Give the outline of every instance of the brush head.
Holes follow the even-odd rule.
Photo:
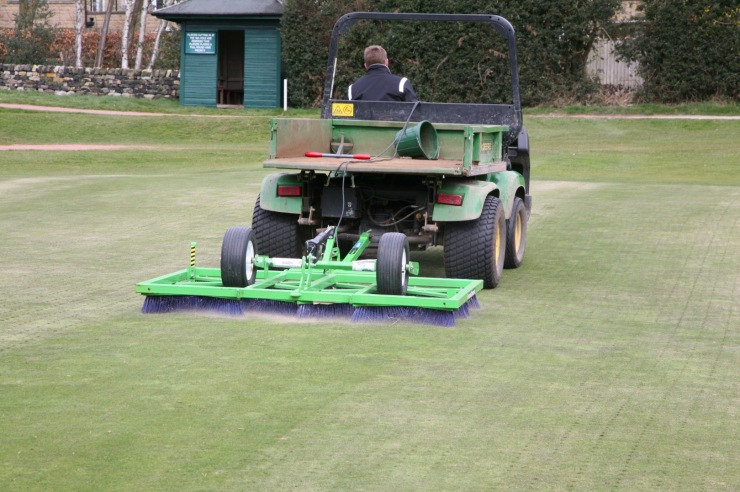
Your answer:
[[[147,296],[142,309],[142,313],[149,314],[183,312],[189,311],[210,312],[230,316],[241,316],[250,311],[254,311],[293,315],[296,311],[296,304],[288,302],[264,300],[243,300],[196,296]]]
[[[201,298],[194,296],[146,296],[142,309],[142,313],[146,314],[169,313],[183,311],[198,310],[201,303]]]
[[[412,307],[387,307],[363,306],[355,309],[351,319],[352,322],[366,323],[385,323],[406,322],[448,327],[455,327],[455,314],[451,311],[446,311]]]
[[[469,318],[471,309],[481,308],[475,295],[458,309],[449,311],[415,307],[371,306],[355,307],[349,304],[299,304],[291,302],[259,299],[244,299],[240,300],[193,296],[146,296],[142,310],[143,314],[170,313],[188,311],[211,312],[228,316],[242,316],[248,312],[267,313],[308,318],[328,319],[333,318],[350,318],[352,322],[365,323],[387,323],[404,322],[449,327],[455,327],[455,320]]]
[[[302,304],[298,306],[297,313],[297,318],[317,318],[321,319],[332,318],[346,318],[351,317],[355,309],[352,305],[346,304]]]

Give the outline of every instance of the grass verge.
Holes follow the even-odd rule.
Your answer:
[[[557,113],[572,115],[592,114],[603,115],[699,115],[726,116],[740,116],[740,106],[736,103],[699,102],[673,105],[649,104],[634,104],[626,106],[610,105],[601,106],[585,105],[576,105],[559,108],[545,107],[527,108],[525,113],[530,115]]]

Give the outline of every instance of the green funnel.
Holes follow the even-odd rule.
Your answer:
[[[439,144],[436,130],[432,124],[428,121],[424,120],[417,125],[398,132],[396,136],[397,146],[397,153],[401,156],[416,158],[423,158],[431,160],[437,159],[439,155]]]

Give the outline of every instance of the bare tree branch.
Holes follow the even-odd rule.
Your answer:
[[[111,16],[114,2],[111,0],[107,0],[106,11],[102,28],[101,29],[100,38],[97,51],[95,63],[95,67],[98,68],[102,67],[105,49]]]
[[[135,70],[140,70],[142,65],[146,28],[150,0],[145,0],[142,2],[142,6],[140,18],[139,35],[138,39],[136,56],[135,65]]]
[[[154,65],[155,64],[159,54],[159,50],[161,39],[162,34],[165,30],[169,22],[166,20],[162,19],[157,30],[156,37],[154,43],[153,51],[149,61],[148,70],[152,70]],[[167,7],[173,4],[173,0],[165,0],[164,7]]]

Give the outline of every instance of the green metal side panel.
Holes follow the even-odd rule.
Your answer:
[[[275,173],[267,176],[262,180],[260,195],[260,204],[262,209],[277,212],[295,214],[301,214],[302,202],[302,197],[281,197],[277,196],[277,189],[279,185],[302,185],[299,174]]]
[[[183,40],[181,51],[181,72],[180,105],[185,106],[206,106],[215,107],[217,103],[217,54],[187,54],[185,49]],[[217,31],[198,29],[198,32],[214,32],[217,40]]]
[[[520,189],[525,190],[525,185],[523,176],[517,172],[513,171],[504,171],[502,172],[493,173],[488,176],[488,180],[496,184],[500,191],[499,197],[501,200],[504,207],[506,218],[509,219],[511,215],[514,199],[518,190]]]
[[[463,201],[461,206],[455,206],[436,203],[433,210],[433,221],[444,222],[467,221],[477,219],[481,214],[486,197],[491,194],[496,190],[496,184],[487,181],[475,180],[450,180],[444,182],[438,192],[443,193],[463,196]]]
[[[244,108],[275,108],[280,107],[280,80],[281,40],[279,30],[272,28],[250,28],[245,30],[244,97]]]

